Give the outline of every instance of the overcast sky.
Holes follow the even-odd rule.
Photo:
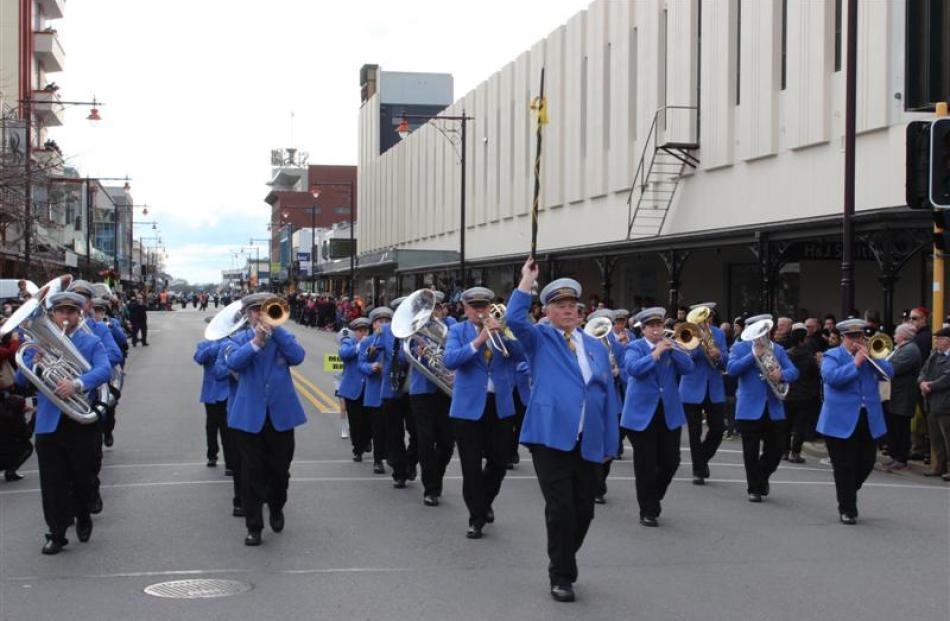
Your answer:
[[[84,176],[130,176],[135,203],[149,203],[149,219],[157,219],[170,256],[169,272],[192,282],[219,282],[221,269],[232,267],[232,252],[255,238],[267,237],[268,206],[263,202],[268,190],[270,149],[293,146],[310,153],[311,164],[356,164],[360,66],[372,62],[387,70],[453,73],[456,100],[590,3],[586,0],[484,0],[469,2],[426,0],[324,2],[301,0],[67,0],[65,17],[55,23],[66,54],[65,72],[51,75],[65,100],[102,99],[102,122],[93,126],[84,120],[88,108],[68,108],[65,126],[51,131],[67,158]]]

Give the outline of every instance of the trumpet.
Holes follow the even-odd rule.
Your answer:
[[[500,330],[489,330],[489,340],[490,346],[505,358],[509,358],[510,354],[505,344],[501,333],[505,331],[505,336],[508,336],[507,329],[504,322],[507,309],[504,304],[492,304],[489,308],[488,315],[500,322],[502,326]],[[485,318],[480,313],[479,318],[480,322]]]
[[[695,324],[688,322],[682,322],[673,329],[668,329],[664,330],[664,338],[670,341],[674,348],[687,354],[701,345],[700,334],[700,328]]]

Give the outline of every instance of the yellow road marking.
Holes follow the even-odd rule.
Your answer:
[[[315,407],[320,413],[327,413],[326,407],[323,403],[318,401],[315,397],[300,384],[295,382],[295,387],[298,393]]]
[[[339,409],[338,401],[336,397],[332,397],[308,380],[299,372],[292,369],[291,372],[295,380],[298,380],[311,389],[312,393],[320,397],[331,409],[331,411],[335,411]]]

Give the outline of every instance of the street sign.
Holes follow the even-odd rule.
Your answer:
[[[304,252],[298,251],[297,254],[297,260],[301,262],[301,263],[310,261],[310,253],[308,252]]]
[[[336,259],[348,257],[351,255],[351,247],[353,250],[352,254],[355,254],[356,245],[355,240],[351,240],[347,238],[330,238],[328,252],[330,259]]]
[[[330,373],[341,372],[344,367],[342,359],[337,354],[324,353],[324,371]]]

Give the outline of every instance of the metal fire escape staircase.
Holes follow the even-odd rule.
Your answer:
[[[695,169],[700,162],[695,153],[698,148],[698,107],[666,106],[657,110],[648,133],[628,197],[628,222],[627,239],[656,236],[661,234],[678,186],[687,167]],[[685,121],[680,132],[670,128],[668,124],[670,114],[675,115],[676,120]],[[678,139],[671,134],[683,134],[686,139]]]

